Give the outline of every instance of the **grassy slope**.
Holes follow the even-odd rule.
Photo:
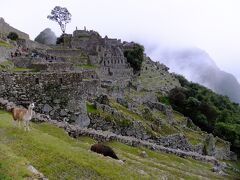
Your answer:
[[[9,48],[13,47],[8,43],[4,41],[0,40],[0,46],[8,48]]]
[[[207,178],[214,179],[223,178],[210,171],[213,165],[190,159],[185,159],[169,154],[155,152],[142,148],[132,147],[115,142],[107,142],[116,152],[120,159],[126,159],[124,166],[114,159],[104,157],[89,151],[90,145],[96,142],[88,137],[83,137],[76,140],[69,137],[63,130],[47,124],[32,124],[32,128],[31,132],[25,132],[13,126],[11,122],[11,117],[7,112],[0,111],[0,179],[21,179],[32,175],[26,169],[26,165],[30,163],[50,179],[123,179],[159,179],[166,178],[174,179],[177,177],[181,177],[185,179],[196,179]],[[144,149],[150,157],[142,159],[138,154]]]

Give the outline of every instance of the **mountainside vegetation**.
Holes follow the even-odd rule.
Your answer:
[[[176,77],[178,78],[183,88],[176,88],[172,90],[169,95],[169,101],[173,108],[178,111],[191,118],[195,124],[203,130],[213,134],[231,142],[232,148],[235,152],[239,152],[240,148],[240,108],[239,104],[231,102],[228,97],[220,95],[215,93],[209,89],[196,83],[188,82],[183,76],[177,75]]]
[[[124,51],[124,55],[127,59],[127,61],[133,69],[135,73],[140,71],[142,66],[142,63],[144,59],[144,47],[139,44],[137,44],[135,43],[132,48]]]

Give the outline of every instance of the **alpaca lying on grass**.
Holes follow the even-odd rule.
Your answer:
[[[97,144],[95,144],[91,146],[91,151],[101,154],[105,156],[108,156],[118,160],[119,159],[116,155],[114,151],[109,147],[99,143]]]
[[[30,130],[29,125],[29,123],[33,116],[33,108],[35,107],[34,103],[30,103],[30,104],[28,108],[29,109],[21,108],[13,108],[12,110],[12,114],[14,123],[16,123],[18,120],[18,125],[20,129],[21,127],[21,123],[23,123],[25,132]]]

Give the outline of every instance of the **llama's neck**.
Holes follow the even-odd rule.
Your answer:
[[[33,109],[29,107],[27,111],[27,113],[31,118],[33,115]]]

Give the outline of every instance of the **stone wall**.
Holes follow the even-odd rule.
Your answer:
[[[156,144],[163,145],[165,147],[169,147],[175,149],[180,149],[185,151],[189,151],[196,152],[200,154],[203,154],[203,144],[196,145],[192,145],[188,142],[187,138],[180,134],[175,134],[164,137],[158,138],[155,142]]]
[[[162,112],[167,116],[167,120],[169,124],[171,124],[175,123],[175,121],[173,117],[173,111],[172,107],[158,102],[147,101],[145,104],[152,109],[156,109]]]
[[[14,32],[18,34],[19,38],[25,39],[29,39],[29,35],[25,33],[14,28],[5,22],[3,18],[0,17],[0,35],[6,37],[9,33],[10,32]]]
[[[61,119],[65,118],[65,120],[70,122],[79,124],[84,126],[88,125],[89,121],[86,110],[85,100],[89,97],[94,96],[98,93],[99,81],[96,77],[89,77],[88,81],[84,81],[83,77],[83,72],[67,72],[63,73],[59,72],[55,72],[35,73],[26,72],[24,73],[1,73],[0,80],[0,96],[8,99],[18,104],[27,106],[31,100],[32,101],[36,102],[36,111],[42,113],[49,114],[53,118],[61,120]]]
[[[74,70],[73,64],[64,62],[44,62],[40,63],[36,62],[37,63],[33,63],[29,66],[32,68],[37,71],[59,71],[63,72],[66,71],[70,71]]]
[[[26,42],[21,42],[23,43],[22,46],[23,47],[31,49],[37,49],[44,50],[49,49],[49,46],[42,44],[39,43],[35,41],[29,40],[24,41]]]
[[[77,56],[81,56],[83,52],[82,50],[76,49],[49,49],[45,52],[48,52],[46,53],[53,56],[62,57],[68,57]]]
[[[26,68],[30,68],[33,62],[33,58],[30,57],[21,56],[17,57],[11,58],[11,60],[14,64],[16,67]]]
[[[86,53],[79,49],[48,49],[46,52],[48,55],[53,56],[67,60],[75,64],[88,64],[89,62],[89,58],[87,54],[86,56]]]
[[[0,47],[0,63],[4,61],[5,61],[5,60],[10,58],[10,54],[13,50],[14,53],[15,49],[16,48],[9,48],[1,46]]]
[[[133,73],[132,69],[130,68],[120,68],[122,67],[117,68],[105,67],[100,67],[99,71],[99,75],[102,80],[115,80],[122,79],[120,80],[124,79],[122,80],[127,79],[130,81],[132,77]]]

